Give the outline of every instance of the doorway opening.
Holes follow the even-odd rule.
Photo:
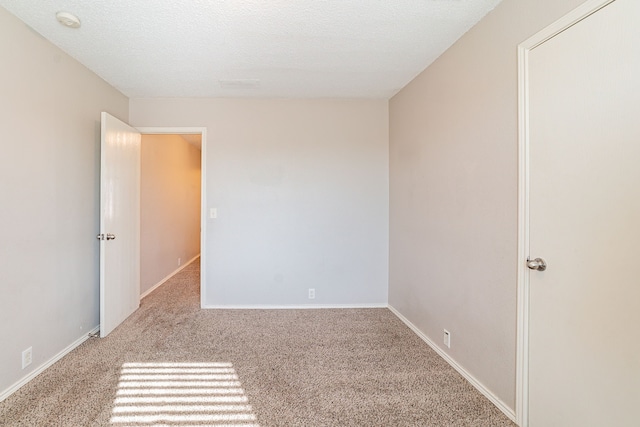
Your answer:
[[[204,305],[205,257],[205,176],[206,128],[138,128],[142,136],[141,150],[140,243],[140,298],[144,297],[175,275],[192,262],[196,262],[199,256],[200,270],[200,305]]]

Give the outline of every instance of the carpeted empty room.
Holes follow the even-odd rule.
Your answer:
[[[142,301],[140,308],[107,338],[90,339],[0,404],[0,426],[233,426],[237,427],[298,426],[513,426],[506,417],[387,309],[229,310],[203,310],[199,308],[199,262],[194,262]]]

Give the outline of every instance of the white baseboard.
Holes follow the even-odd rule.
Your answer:
[[[440,356],[448,363],[481,393],[486,397],[501,411],[514,422],[516,422],[516,413],[501,400],[468,372],[446,353],[439,348],[436,344],[397,310],[389,304],[388,308],[404,323],[436,352]]]
[[[369,308],[387,308],[388,304],[321,304],[315,305],[309,304],[307,305],[206,305],[201,308],[206,309],[241,310],[276,310],[299,309],[346,309]]]
[[[194,261],[201,255],[198,254],[168,275],[142,294],[140,296],[140,300],[147,296],[174,276]]]
[[[55,363],[87,340],[91,334],[95,334],[99,331],[100,327],[98,326],[82,336],[68,346],[57,354],[8,388],[0,393],[0,402],[4,401],[8,397]]]

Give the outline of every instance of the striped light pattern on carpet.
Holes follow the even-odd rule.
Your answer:
[[[231,363],[167,363],[124,363],[122,367],[110,422],[114,426],[157,425],[164,423],[176,426],[189,426],[195,423],[219,427],[259,427],[254,414],[242,387],[237,374]]]

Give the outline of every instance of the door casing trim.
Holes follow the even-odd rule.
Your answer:
[[[543,29],[518,45],[517,51],[518,63],[518,249],[517,282],[517,338],[516,361],[516,423],[521,427],[529,426],[529,279],[526,261],[529,254],[529,181],[530,166],[529,161],[529,83],[528,62],[529,52],[582,20],[615,1],[616,0],[589,0],[558,20]]]

